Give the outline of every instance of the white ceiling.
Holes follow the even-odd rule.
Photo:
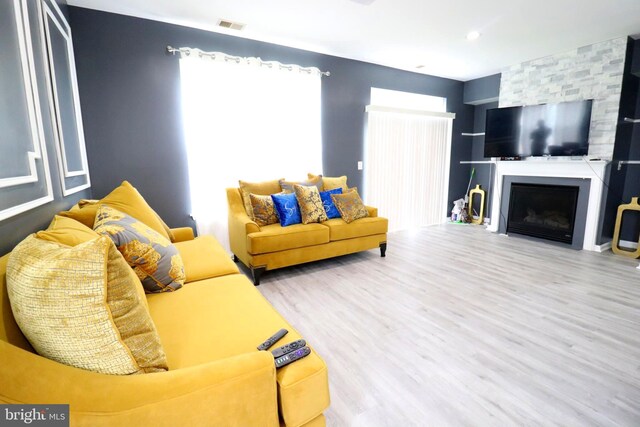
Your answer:
[[[68,0],[69,5],[83,7],[189,26],[313,51],[428,74],[452,78],[465,81],[499,72],[507,66],[611,39],[640,33],[640,0],[443,0],[438,2],[425,0],[376,0],[370,5],[371,0],[109,0]],[[216,27],[221,18],[247,24],[241,32]],[[482,34],[478,41],[466,41],[466,34],[474,29]]]

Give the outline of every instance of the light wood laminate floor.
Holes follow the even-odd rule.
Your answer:
[[[376,250],[266,273],[259,288],[284,317],[303,334],[328,364],[332,403],[326,415],[329,426],[511,426],[515,425],[610,426],[640,426],[640,272],[637,261],[611,254],[577,251],[523,238],[502,236],[487,232],[482,226],[446,225],[390,234],[386,259]]]

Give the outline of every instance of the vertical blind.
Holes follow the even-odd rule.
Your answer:
[[[381,215],[389,218],[389,231],[395,231],[442,223],[446,215],[447,204],[452,118],[378,111],[368,111],[368,129],[365,152],[365,170],[364,193],[367,204],[377,206]]]

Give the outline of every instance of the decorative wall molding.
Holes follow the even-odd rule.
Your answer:
[[[27,175],[11,177],[0,178],[0,188],[3,192],[17,190],[14,187],[37,183],[42,183],[44,188],[30,200],[20,202],[0,210],[0,221],[47,203],[54,199],[40,108],[40,100],[38,92],[30,27],[26,0],[13,0],[4,4],[4,6],[12,5],[16,26],[16,37],[20,54],[20,60],[22,71],[22,76],[27,113],[30,130],[30,138],[34,150],[23,154],[27,156],[29,171]],[[40,174],[38,163],[41,163],[42,172]],[[16,141],[9,141],[10,145]]]
[[[47,83],[50,93],[49,101],[52,121],[55,125],[54,134],[61,186],[64,197],[90,187],[90,181],[82,121],[71,33],[71,29],[64,15],[54,0],[42,0],[39,4],[38,11],[42,25],[42,31],[41,35],[43,46],[46,46],[45,59],[49,66],[49,72],[46,77]],[[63,81],[72,93],[68,94],[72,105],[62,106],[62,95],[58,86]],[[70,167],[69,154],[74,151],[79,158],[80,166],[74,168]],[[61,36],[64,41],[63,51],[53,44],[54,32]],[[62,58],[67,64],[67,70],[56,70],[56,54],[58,59]],[[79,183],[77,177],[84,177]],[[67,107],[67,115],[62,111]]]

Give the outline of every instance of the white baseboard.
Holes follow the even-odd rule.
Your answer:
[[[600,245],[594,245],[594,250],[601,253],[607,251],[611,249],[611,241],[610,241]]]
[[[630,249],[634,250],[638,248],[638,242],[627,241],[625,240],[620,240],[619,242],[619,246],[626,249]]]

